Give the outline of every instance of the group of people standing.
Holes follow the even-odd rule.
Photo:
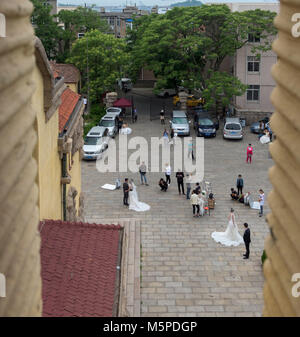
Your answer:
[[[244,185],[244,181],[241,174],[239,174],[237,180],[236,185],[237,191],[233,188],[231,188],[231,192],[230,194],[231,198],[245,204],[246,205],[250,205],[251,204],[250,199],[251,197],[249,192],[245,194],[243,192]],[[263,189],[259,189],[259,195],[258,199],[260,211],[259,212],[259,216],[261,217],[263,216],[264,206],[265,197]]]

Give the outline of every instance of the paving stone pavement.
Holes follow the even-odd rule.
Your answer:
[[[230,188],[235,186],[237,175],[242,173],[245,184],[244,191],[249,191],[258,197],[258,189],[262,187],[267,194],[272,187],[268,179],[268,168],[274,164],[268,155],[268,147],[259,143],[256,135],[251,134],[248,127],[243,141],[225,141],[222,137],[222,130],[218,130],[218,137],[211,139],[205,139],[205,179],[211,182],[216,201],[216,206],[211,215],[193,219],[191,206],[184,196],[178,194],[174,172],[172,176],[172,182],[167,192],[161,192],[157,184],[160,177],[165,175],[158,173],[147,173],[150,186],[141,186],[138,173],[98,173],[95,162],[82,162],[83,191],[85,192],[85,203],[86,217],[87,221],[97,221],[97,219],[136,218],[141,219],[141,316],[196,316],[200,317],[211,316],[261,316],[263,305],[262,289],[264,280],[262,271],[261,258],[265,239],[269,231],[264,218],[258,218],[258,212],[231,200],[229,196]],[[245,250],[243,245],[236,247],[225,247],[213,241],[210,234],[214,231],[225,231],[227,224],[227,217],[231,207],[234,207],[240,232],[243,233],[243,223],[248,222],[251,232],[251,254],[249,260],[243,260],[242,255]],[[122,205],[122,191],[110,191],[99,188],[105,183],[113,183],[118,176],[123,180],[125,177],[134,178],[138,188],[139,199],[151,205],[151,210],[144,213],[132,212]],[[144,112],[144,102],[137,100],[136,104],[139,114],[138,123],[130,125],[133,129],[132,136],[142,136],[148,139],[152,136],[161,136],[163,129],[158,119],[150,122],[148,113]],[[254,156],[252,165],[245,163],[245,153],[248,142],[254,144]],[[269,206],[265,205],[265,214]]]

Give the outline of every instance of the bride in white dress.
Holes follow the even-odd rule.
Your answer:
[[[150,210],[150,206],[148,204],[141,202],[138,200],[138,196],[135,184],[134,183],[132,179],[130,183],[129,202],[129,209],[132,210],[139,212],[147,211]]]
[[[244,242],[242,237],[239,233],[237,225],[235,221],[234,209],[231,209],[230,216],[229,214],[228,220],[229,220],[227,228],[225,232],[213,232],[211,236],[215,241],[220,243],[226,246],[237,246],[243,243]]]

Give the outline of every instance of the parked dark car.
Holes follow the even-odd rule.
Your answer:
[[[217,127],[216,123],[213,122],[213,120],[207,117],[202,118],[201,116],[197,121],[196,131],[198,138],[200,135],[200,137],[204,136],[205,137],[215,137],[216,135]]]
[[[257,134],[259,134],[261,132],[260,125],[261,121],[263,123],[265,127],[266,127],[269,122],[269,117],[265,117],[265,118],[257,122],[252,123],[250,127],[251,132]]]
[[[219,123],[217,119],[211,117],[208,111],[202,108],[197,108],[199,109],[194,108],[196,109],[193,109],[194,119],[194,128],[196,132],[197,136],[211,137],[215,137],[216,136],[216,132],[219,128]]]

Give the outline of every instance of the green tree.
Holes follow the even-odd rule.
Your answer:
[[[58,41],[60,34],[61,29],[50,13],[51,9],[51,6],[46,6],[43,0],[31,0],[34,6],[34,10],[32,14],[32,21],[36,36],[42,41],[44,47],[46,52],[49,59],[56,58],[58,51]]]
[[[221,66],[226,57],[232,56],[247,43],[249,34],[261,37],[261,43],[252,45],[252,53],[258,56],[263,52],[270,49],[271,45],[270,37],[276,35],[276,30],[273,24],[275,13],[259,10],[240,12],[233,12],[225,5],[204,5],[200,7],[175,8],[164,15],[153,15],[146,21],[134,21],[134,27],[129,37],[132,42],[130,46],[132,57],[138,65],[153,70],[158,80],[158,88],[169,86],[176,88],[181,85],[189,89],[199,88],[207,97],[207,106],[215,106],[220,103],[224,104],[231,99],[230,95],[243,94],[246,89],[239,80],[232,75],[221,72]],[[214,84],[217,88],[211,88]]]
[[[63,62],[70,54],[71,48],[72,45],[77,38],[77,33],[88,32],[95,29],[101,32],[110,34],[111,30],[107,22],[100,18],[99,14],[91,8],[83,7],[79,7],[73,11],[65,10],[60,11],[58,15],[59,22],[63,24],[64,28],[60,35],[61,40],[60,43],[60,50],[59,61]]]
[[[93,30],[73,44],[71,54],[67,61],[67,62],[75,65],[81,72],[83,80],[87,78],[87,70],[89,74],[90,88],[90,100],[93,102],[101,102],[101,95],[106,92],[115,89],[116,82],[126,72],[128,61],[128,54],[125,52],[126,44],[124,40],[115,38],[113,35],[104,34],[97,30]],[[87,83],[85,80],[84,84],[83,91],[87,92]]]

